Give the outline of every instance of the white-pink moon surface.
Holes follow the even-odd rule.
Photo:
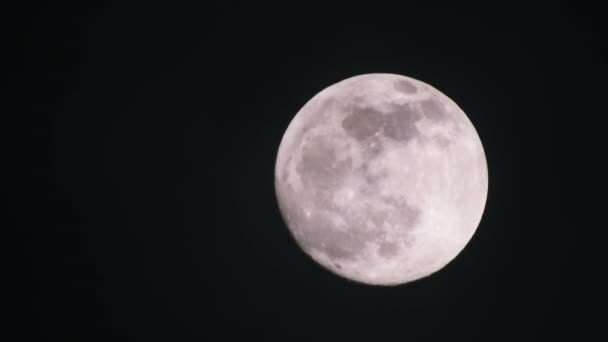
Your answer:
[[[306,254],[329,271],[357,282],[378,285],[397,285],[423,278],[441,269],[457,256],[468,243],[479,225],[486,203],[488,184],[487,164],[481,141],[472,123],[458,105],[434,87],[415,79],[395,74],[366,74],[346,79],[324,89],[303,106],[290,123],[280,143],[275,168],[275,188],[281,213],[292,235]]]

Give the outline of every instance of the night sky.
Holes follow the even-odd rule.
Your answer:
[[[596,334],[606,335],[606,249],[605,193],[600,185],[600,159],[606,159],[605,127],[608,62],[602,12],[597,8],[549,3],[516,7],[489,1],[484,6],[417,1],[393,7],[372,1],[365,6],[315,6],[307,2],[287,2],[280,7],[229,2],[189,4],[137,5],[110,1],[83,5],[56,2],[29,6],[20,22],[24,89],[22,142],[25,185],[18,191],[25,200],[17,229],[25,238],[18,241],[20,304],[21,336],[43,341],[110,341],[123,338],[146,341],[309,340],[492,341],[590,340]],[[274,192],[274,164],[280,140],[291,119],[310,98],[329,85],[354,75],[377,72],[403,74],[433,85],[455,101],[471,119],[483,142],[489,167],[489,193],[485,213],[476,234],[462,253],[442,271],[413,283],[395,287],[373,287],[347,281],[321,268],[299,249],[280,216]]]

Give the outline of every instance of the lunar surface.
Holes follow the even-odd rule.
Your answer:
[[[487,163],[479,136],[465,113],[448,97],[428,84],[408,77],[392,74],[366,74],[344,80],[325,89],[311,99],[295,116],[285,132],[279,148],[275,170],[275,188],[281,213],[292,235],[306,254],[329,271],[357,282],[378,285],[397,285],[423,278],[441,269],[457,256],[470,240],[479,225],[485,206],[488,187]]]

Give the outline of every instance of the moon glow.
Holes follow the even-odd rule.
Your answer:
[[[488,175],[485,154],[478,134],[465,113],[448,97],[428,84],[408,77],[392,74],[367,74],[346,79],[323,90],[306,103],[291,121],[280,144],[275,167],[275,190],[282,215],[293,237],[306,254],[329,271],[354,281],[377,285],[397,285],[425,277],[441,269],[457,256],[470,240],[479,225],[485,206],[488,187]]]

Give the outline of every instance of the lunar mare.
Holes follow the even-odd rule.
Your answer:
[[[366,284],[391,285],[406,283],[429,275],[441,269],[459,254],[469,241],[480,223],[487,197],[488,178],[485,154],[477,132],[463,111],[449,98],[428,84],[408,77],[392,74],[367,74],[349,78],[324,89],[303,106],[290,123],[280,144],[275,167],[275,189],[280,209],[288,228],[300,247],[313,259],[327,269],[343,277]]]

